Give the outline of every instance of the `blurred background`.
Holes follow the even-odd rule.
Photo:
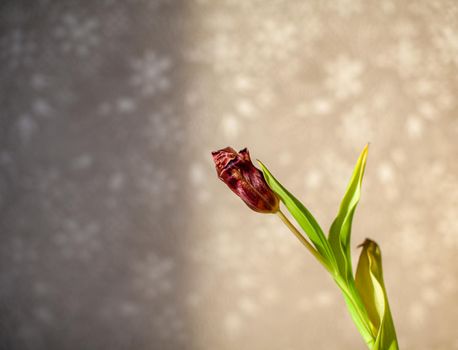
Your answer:
[[[353,249],[368,236],[377,241],[382,247],[386,283],[402,350],[458,350],[458,221],[458,4],[455,0],[382,1],[138,0],[56,1],[2,0],[0,7],[0,350],[158,349],[285,350],[314,349],[365,349],[338,290],[329,277],[276,217],[252,212],[217,179],[209,152],[230,145],[236,148],[249,147],[253,158],[262,159],[285,186],[302,200],[327,231],[335,214],[360,151],[368,141],[371,145],[362,199],[354,220]]]

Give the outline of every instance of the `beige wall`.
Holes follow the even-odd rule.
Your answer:
[[[385,277],[402,350],[458,350],[458,289],[457,164],[458,148],[458,5],[455,0],[425,1],[280,1],[232,0],[59,2],[45,1],[5,1],[0,4],[0,137],[0,344],[7,349],[209,349],[234,350],[365,349],[335,285],[276,217],[252,213],[216,177],[209,152],[225,146],[248,147],[253,157],[263,160],[280,181],[305,203],[326,230],[331,223],[359,152],[368,141],[371,145],[362,198],[354,221],[353,250],[368,236],[380,244],[384,259]]]

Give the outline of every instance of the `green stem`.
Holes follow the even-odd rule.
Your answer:
[[[348,306],[350,308],[353,319],[359,331],[369,348],[372,348],[375,342],[374,335],[372,334],[370,326],[368,322],[367,312],[365,310],[360,297],[356,290],[353,288],[342,278],[338,272],[331,268],[324,258],[321,255],[313,246],[290,221],[281,210],[277,210],[277,214],[290,230],[308,250],[325,268],[334,278],[335,281],[343,293]]]
[[[299,240],[309,251],[326,269],[328,271],[332,274],[333,274],[333,272],[330,268],[327,263],[321,255],[312,245],[297,229],[284,214],[280,209],[276,212],[280,218],[286,225],[290,230]]]
[[[351,315],[353,319],[355,324],[364,340],[370,349],[374,346],[375,340],[376,335],[373,334],[368,318],[366,309],[365,309],[358,291],[342,278],[340,276],[336,276],[334,280],[341,290],[343,294]]]

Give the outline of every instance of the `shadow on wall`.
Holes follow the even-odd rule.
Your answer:
[[[174,349],[192,346],[184,330],[184,313],[179,303],[183,271],[177,241],[184,231],[187,213],[185,194],[180,188],[184,175],[179,166],[187,154],[183,152],[186,141],[184,113],[181,101],[182,71],[179,50],[183,36],[184,2],[108,1],[93,3],[45,1],[31,3],[24,1],[4,1],[0,6],[0,20],[3,29],[0,35],[0,96],[2,107],[0,123],[0,189],[1,193],[0,234],[0,348],[10,350],[33,349]]]

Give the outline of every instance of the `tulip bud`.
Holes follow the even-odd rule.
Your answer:
[[[238,196],[253,210],[262,213],[276,213],[279,209],[279,201],[277,196],[270,188],[267,184],[261,171],[254,166],[251,161],[248,150],[245,148],[238,153],[230,147],[227,147],[218,151],[212,152],[213,159],[215,164],[218,177]]]

